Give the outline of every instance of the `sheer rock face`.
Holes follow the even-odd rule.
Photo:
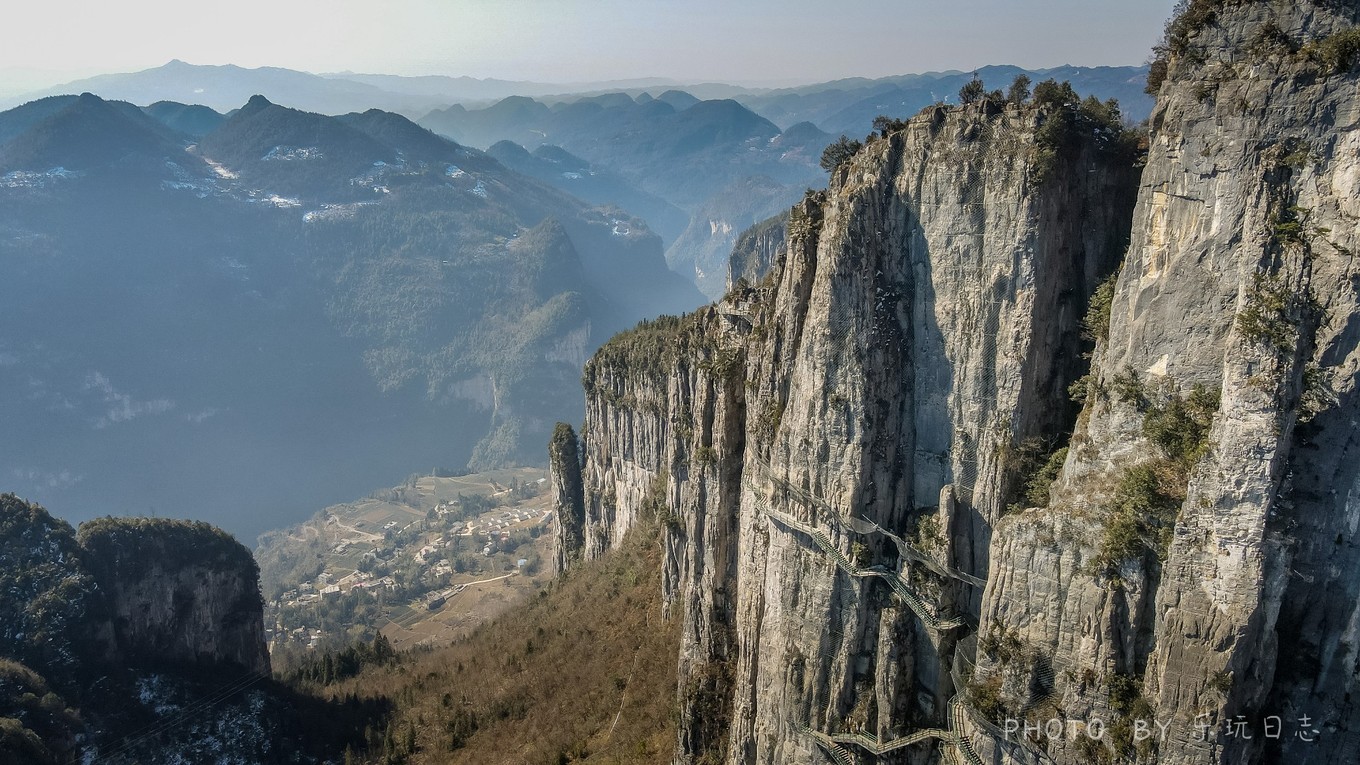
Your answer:
[[[1058,680],[1062,708],[1118,714],[1105,703],[1113,675],[1136,679],[1148,713],[1169,726],[1157,758],[1165,763],[1330,762],[1360,746],[1360,722],[1349,699],[1357,689],[1355,627],[1357,623],[1356,494],[1354,374],[1360,330],[1354,327],[1360,132],[1360,94],[1354,74],[1336,74],[1287,48],[1354,26],[1357,15],[1351,3],[1274,5],[1261,3],[1223,8],[1196,36],[1161,91],[1128,254],[1116,291],[1108,343],[1098,353],[1094,373],[1107,386],[1132,369],[1145,387],[1189,389],[1195,383],[1221,390],[1222,402],[1207,439],[1207,451],[1190,472],[1173,535],[1161,561],[1126,565],[1124,590],[1077,568],[1042,567],[1057,582],[1026,581],[1024,572],[991,586],[983,620],[1020,626],[1028,642],[1055,649],[1055,668],[1093,668],[1089,683]],[[1116,399],[1091,401],[1051,505],[1000,526],[997,565],[1019,572],[1033,565],[1034,549],[1008,532],[1081,518],[1087,558],[1101,544],[1102,500],[1123,470],[1154,455],[1135,407]],[[1251,726],[1252,739],[1224,734],[1238,715]],[[1270,740],[1262,727],[1270,716],[1282,718],[1284,735]],[[1299,737],[1303,716],[1320,732]],[[1078,752],[1068,752],[1060,761],[1083,762]]]
[[[1158,99],[1143,175],[1091,139],[1047,162],[1037,110],[975,107],[926,113],[866,147],[834,173],[828,193],[807,197],[789,216],[787,241],[760,287],[736,290],[724,303],[604,350],[588,365],[584,471],[587,556],[597,555],[639,522],[660,521],[668,551],[667,599],[684,620],[677,762],[809,763],[826,761],[816,734],[862,733],[881,743],[928,728],[952,728],[987,762],[1037,762],[1034,749],[1005,739],[985,718],[1057,719],[1063,732],[1040,742],[1053,762],[1069,765],[1133,755],[1161,763],[1339,763],[1360,749],[1360,715],[1352,701],[1360,679],[1360,461],[1355,460],[1360,287],[1360,76],[1329,58],[1328,37],[1357,23],[1355,2],[1223,4],[1174,58]],[[1017,446],[1070,433],[1070,448],[1045,506],[1007,512],[1018,493]],[[1098,280],[1116,267],[1127,242],[1104,337],[1096,344],[1080,415],[1067,405],[1064,388],[1085,370],[1079,323]],[[1199,441],[1176,453],[1149,420],[1196,387],[1219,394]],[[932,762],[959,745],[935,735],[879,758],[885,762]],[[1173,503],[1164,526],[1126,494],[1138,474]],[[1284,735],[1268,739],[1263,723],[1277,715]],[[1131,738],[1138,721],[1154,729],[1150,741]],[[1226,735],[1241,718],[1253,738]],[[1131,506],[1137,523],[1121,525],[1119,508]],[[911,542],[901,549],[881,529]]]
[[[197,665],[234,665],[252,672],[267,674],[271,669],[264,637],[262,604],[257,569],[250,551],[223,532],[201,522],[106,518],[82,524],[79,535],[87,563],[104,595],[112,622],[117,654],[121,661],[149,667],[168,668]]]
[[[558,423],[549,446],[549,453],[556,522],[555,547],[555,571],[566,571],[574,561],[579,559],[584,545],[584,529],[585,519],[580,457],[577,436],[569,424]]]
[[[1116,267],[1132,206],[1135,172],[1127,158],[1084,139],[1062,150],[1041,178],[1038,110],[977,108],[929,113],[868,147],[836,173],[830,193],[810,197],[791,211],[788,244],[762,288],[740,289],[715,308],[615,339],[588,366],[584,472],[587,559],[615,544],[627,529],[659,512],[668,552],[667,597],[686,624],[681,666],[681,761],[809,762],[821,756],[800,725],[831,732],[863,730],[886,739],[945,723],[954,641],[950,629],[932,630],[877,578],[852,577],[799,526],[818,529],[829,545],[856,565],[895,568],[896,549],[882,534],[853,532],[843,517],[872,521],[901,536],[927,516],[949,532],[932,537],[939,562],[985,579],[991,527],[1016,481],[1005,456],[1026,439],[1058,434],[1072,416],[1065,389],[1081,371],[1080,319],[1097,282]],[[976,613],[981,592],[923,570],[903,573],[941,612]],[[965,500],[940,504],[956,490]]]

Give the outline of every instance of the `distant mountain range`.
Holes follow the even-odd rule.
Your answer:
[[[142,108],[89,94],[47,98],[0,114],[0,258],[5,264],[6,297],[0,310],[0,422],[0,473],[7,489],[88,515],[128,512],[194,514],[248,536],[413,471],[538,462],[554,421],[579,416],[581,364],[601,340],[647,316],[693,309],[704,297],[663,263],[661,240],[642,221],[616,208],[596,206],[507,168],[490,155],[446,140],[396,114],[374,110],[332,117],[290,109],[257,95],[229,115],[166,101]]]
[[[733,99],[783,128],[806,121],[829,133],[864,134],[877,114],[905,117],[934,101],[953,101],[960,86],[976,73],[991,87],[1003,87],[1022,72],[1037,82],[1049,78],[1070,81],[1079,92],[1118,98],[1126,114],[1138,121],[1149,114],[1153,101],[1143,90],[1147,67],[1089,67],[1069,66],[1027,71],[1013,66],[985,66],[975,71],[932,72],[877,78],[851,78],[784,88],[760,88],[721,83],[686,83],[660,78],[571,83],[548,83],[442,76],[405,76],[351,73],[315,74],[274,67],[247,68],[231,65],[193,65],[178,60],[140,72],[101,75],[35,91],[0,103],[4,109],[48,96],[92,92],[106,98],[144,105],[164,101],[203,105],[223,113],[239,106],[254,94],[263,94],[273,102],[300,109],[333,115],[377,108],[417,118],[455,104],[480,108],[513,96],[534,98],[548,104],[613,93],[652,98],[671,90],[673,98],[659,97],[683,110],[683,100]]]
[[[714,298],[722,295],[728,253],[741,230],[788,207],[806,187],[819,187],[825,178],[817,163],[822,149],[838,135],[865,136],[877,116],[906,117],[935,102],[954,100],[961,86],[977,75],[991,88],[1004,88],[1020,73],[1037,82],[1050,78],[1070,81],[1080,93],[1119,99],[1128,118],[1145,118],[1153,101],[1143,92],[1146,70],[1142,67],[1069,67],[1028,71],[1009,66],[988,66],[973,72],[949,71],[871,79],[855,78],[790,88],[763,89],[716,83],[682,85],[658,79],[563,85],[439,76],[411,77],[343,73],[320,75],[275,68],[246,69],[233,66],[197,66],[177,61],[138,73],[106,75],[51,89],[51,93],[91,91],[105,97],[152,105],[149,113],[174,130],[197,137],[213,132],[227,113],[258,92],[277,103],[323,114],[359,113],[374,108],[401,113],[459,143],[488,150],[510,168],[597,204],[613,204],[646,220],[662,238],[668,263]]]
[[[620,90],[676,87],[678,83],[658,78],[561,84],[440,76],[404,76],[350,73],[316,74],[275,67],[246,68],[233,65],[196,65],[174,60],[162,66],[137,72],[105,74],[45,88],[0,103],[2,109],[51,95],[93,92],[109,99],[141,104],[166,101],[203,105],[223,113],[238,107],[254,94],[263,94],[272,101],[295,108],[332,115],[378,108],[416,117],[453,103],[489,103],[514,95],[535,96]]]

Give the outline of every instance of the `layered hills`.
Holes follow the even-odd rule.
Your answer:
[[[740,231],[790,205],[806,187],[821,184],[820,153],[832,137],[806,123],[784,131],[733,99],[702,101],[682,91],[666,91],[656,97],[618,93],[548,104],[524,97],[512,97],[484,109],[468,109],[458,105],[425,116],[420,123],[451,138],[474,145],[492,145],[491,152],[500,156],[527,155],[560,162],[570,156],[589,168],[556,171],[518,159],[521,167],[559,188],[591,198],[606,199],[658,222],[658,230],[667,236],[667,262],[711,297],[721,296],[726,255]]]
[[[0,115],[0,241],[12,294],[0,311],[0,377],[16,392],[1,405],[12,435],[0,455],[9,483],[29,495],[88,511],[148,512],[191,506],[240,532],[255,533],[279,524],[281,511],[325,505],[420,470],[542,462],[538,448],[562,412],[578,411],[582,400],[571,384],[591,350],[609,334],[659,310],[686,310],[701,301],[698,292],[664,266],[660,241],[643,222],[617,209],[594,207],[392,114],[372,111],[332,118],[281,107],[257,96],[225,118],[170,104],[140,108],[87,95],[42,100]]]
[[[931,104],[955,100],[961,86],[978,77],[993,87],[1006,85],[1022,74],[1035,81],[1056,75],[1071,81],[1082,92],[1119,100],[1130,118],[1139,119],[1150,109],[1150,98],[1143,92],[1144,70],[1131,68],[1069,68],[1028,72],[1015,67],[986,67],[974,73],[951,72],[874,80],[850,80],[790,89],[729,93],[730,97],[701,99],[683,90],[618,93],[552,99],[515,96],[481,108],[457,104],[422,116],[420,123],[459,142],[485,147],[506,140],[528,151],[565,151],[584,159],[597,172],[622,179],[633,189],[612,185],[601,197],[654,221],[667,243],[667,262],[715,300],[722,296],[727,256],[741,231],[788,207],[809,187],[822,186],[821,152],[839,133],[858,137],[870,131],[878,115],[909,114]],[[572,193],[587,186],[573,171],[536,175]],[[658,198],[689,217],[677,230],[663,223],[654,201]],[[512,151],[501,142],[501,154]]]

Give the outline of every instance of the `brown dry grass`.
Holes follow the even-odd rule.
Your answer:
[[[420,763],[494,763],[544,765],[573,762],[612,763],[669,763],[676,736],[676,669],[679,640],[678,619],[661,619],[660,552],[654,529],[636,529],[620,550],[579,568],[524,605],[513,608],[453,645],[413,655],[396,667],[373,669],[327,690],[332,694],[390,698],[397,704],[388,730],[368,753],[369,762],[385,761]]]

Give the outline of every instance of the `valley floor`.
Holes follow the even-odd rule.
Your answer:
[[[679,646],[679,619],[663,619],[660,591],[661,550],[655,527],[634,529],[622,548],[573,570],[523,607],[512,608],[453,644],[402,654],[393,665],[370,666],[354,677],[311,689],[333,698],[393,703],[386,730],[372,731],[368,751],[351,756],[354,762],[465,763],[517,763],[551,765],[568,762],[629,763],[669,763],[676,736],[676,657]]]

